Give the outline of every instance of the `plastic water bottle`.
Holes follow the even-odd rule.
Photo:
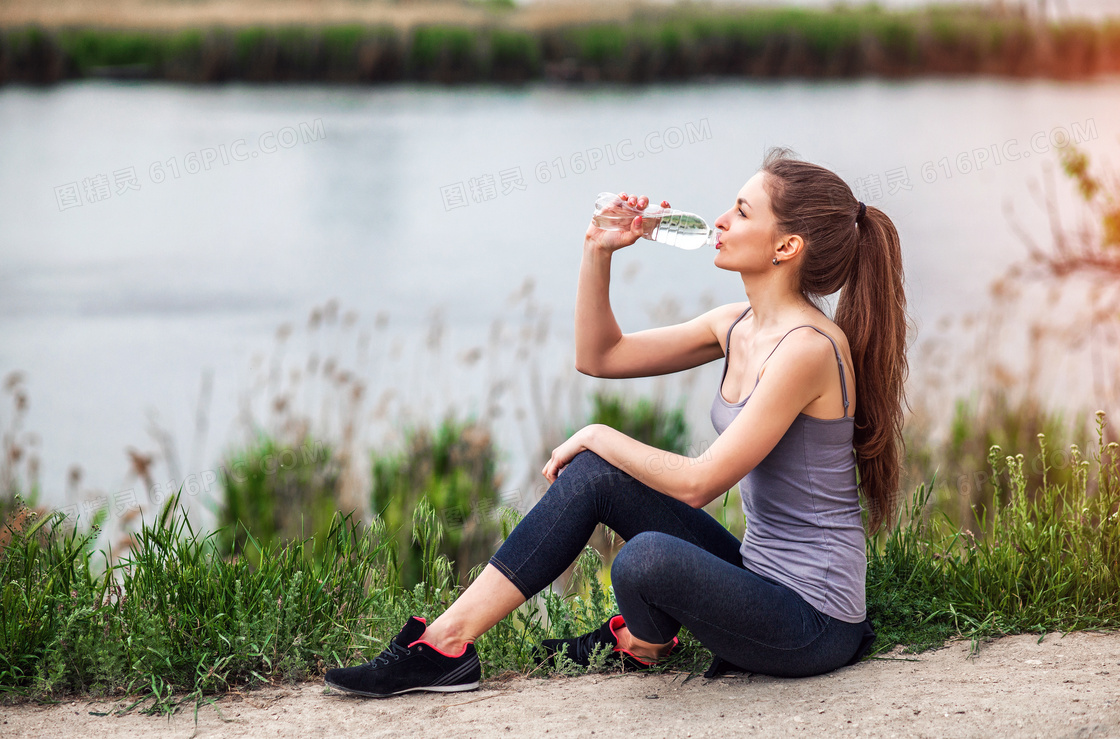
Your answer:
[[[618,195],[611,193],[600,193],[596,201],[592,222],[603,230],[628,230],[635,216],[642,216],[643,238],[687,250],[692,250],[707,246],[714,247],[721,232],[708,226],[703,218],[695,214],[670,208],[648,207],[643,211],[622,200]]]

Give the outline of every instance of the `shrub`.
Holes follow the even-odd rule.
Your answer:
[[[374,513],[383,523],[390,537],[395,540],[402,582],[407,589],[421,582],[422,545],[411,537],[411,523],[422,500],[434,509],[438,525],[442,531],[440,552],[456,563],[458,575],[462,581],[475,565],[486,561],[492,553],[498,530],[495,514],[499,501],[500,479],[496,471],[497,454],[489,430],[474,420],[462,422],[447,417],[434,432],[425,427],[407,430],[404,450],[396,453],[373,453],[371,503]]]
[[[322,536],[327,532],[338,506],[337,493],[341,467],[329,446],[309,438],[300,446],[284,447],[270,436],[259,434],[256,442],[244,450],[228,454],[222,465],[221,483],[223,499],[218,515],[218,524],[223,530],[220,540],[223,551],[244,553],[251,535],[262,546],[303,540],[317,535],[320,549],[307,554],[321,555]]]

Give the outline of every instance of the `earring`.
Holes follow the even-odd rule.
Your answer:
[[[779,261],[776,257],[772,259],[772,261],[774,265],[778,265],[779,263]]]

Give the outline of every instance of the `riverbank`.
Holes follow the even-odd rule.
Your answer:
[[[369,700],[327,693],[319,680],[228,694],[198,712],[197,734],[193,712],[185,709],[168,719],[131,712],[120,716],[113,712],[130,701],[75,700],[46,706],[32,703],[0,706],[3,734],[10,737],[68,736],[102,739],[106,736],[226,737],[331,735],[359,729],[364,737],[510,736],[597,736],[720,737],[728,735],[826,737],[867,736],[919,736],[1113,737],[1120,728],[1120,633],[1075,632],[1070,634],[1020,635],[983,643],[974,657],[968,641],[955,641],[938,650],[908,656],[897,650],[886,659],[869,661],[817,677],[793,680],[735,674],[712,680],[680,674],[607,674],[541,679],[520,677],[486,680],[478,691],[452,694],[417,693],[386,700]]]
[[[510,8],[501,2],[391,4],[301,0],[288,3],[214,0],[195,3],[131,1],[111,6],[77,0],[21,1],[0,3],[0,83],[49,83],[91,77],[167,80],[200,83],[240,80],[263,83],[293,81],[362,84],[404,81],[521,83],[531,80],[637,83],[704,78],[829,78],[979,75],[1076,79],[1120,72],[1120,21],[1043,23],[1020,14],[966,6],[890,11],[871,6],[828,9],[734,7],[709,4],[549,3]]]

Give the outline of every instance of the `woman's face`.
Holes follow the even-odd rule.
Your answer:
[[[769,198],[763,187],[763,179],[766,175],[760,170],[738,192],[735,203],[724,213],[717,218],[714,225],[722,231],[714,264],[723,269],[742,272],[763,270],[772,266],[770,261],[774,253],[774,217],[771,212]]]

